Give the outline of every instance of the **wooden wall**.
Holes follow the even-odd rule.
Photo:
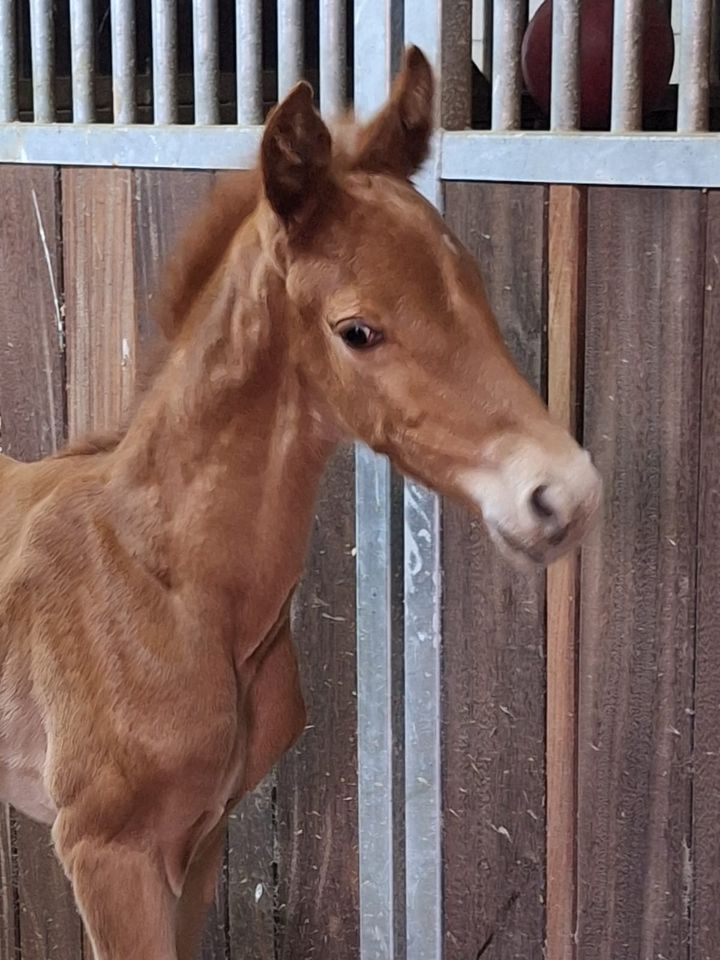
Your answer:
[[[549,576],[515,576],[496,559],[478,522],[448,504],[442,529],[445,570],[443,711],[445,952],[447,960],[542,960],[564,960],[717,960],[720,950],[720,585],[720,492],[720,373],[720,198],[696,191],[455,184],[446,185],[447,219],[483,267],[492,302],[524,371],[582,431],[608,484],[605,517],[581,561]],[[0,166],[0,444],[3,451],[23,459],[41,457],[75,433],[112,422],[128,404],[136,366],[150,334],[149,310],[158,265],[190,208],[206,191],[213,175],[178,171],[82,170]],[[308,570],[295,615],[311,720],[302,742],[231,819],[223,880],[206,936],[204,960],[348,960],[359,957],[352,454],[340,453],[322,489]],[[74,960],[89,955],[68,889],[50,849],[48,832],[5,810],[0,821],[0,960]]]

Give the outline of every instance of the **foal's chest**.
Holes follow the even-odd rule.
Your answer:
[[[0,799],[12,805],[31,818],[44,823],[52,823],[57,811],[44,783],[44,773],[47,749],[47,740],[37,711],[29,696],[14,700],[9,710],[6,704],[0,704]]]

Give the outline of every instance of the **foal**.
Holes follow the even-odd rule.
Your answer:
[[[316,489],[329,455],[338,442],[359,438],[416,479],[479,510],[503,551],[545,563],[579,540],[598,504],[601,485],[587,455],[550,419],[541,401],[517,372],[498,333],[476,266],[437,214],[407,182],[425,156],[431,131],[433,74],[421,52],[411,48],[387,106],[337,151],[301,83],[274,112],[265,129],[258,172],[232,177],[219,189],[172,264],[161,319],[169,351],[126,428],[115,437],[89,441],[34,465],[0,459],[0,797],[52,826],[56,851],[69,877],[97,960],[191,960],[217,877],[225,819],[234,802],[261,779],[304,728],[305,717],[288,620],[288,603],[301,573]]]

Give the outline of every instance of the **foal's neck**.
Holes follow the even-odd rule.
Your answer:
[[[286,330],[284,282],[252,236],[238,239],[223,267],[195,305],[166,365],[136,416],[120,452],[126,465],[125,475],[144,502],[144,517],[155,516],[170,581],[178,587],[223,596],[237,608],[233,615],[246,636],[265,628],[301,575],[318,483],[333,445],[319,435],[316,416],[290,359]]]

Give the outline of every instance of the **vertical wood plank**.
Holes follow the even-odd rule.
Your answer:
[[[68,418],[71,437],[85,432],[111,430],[119,424],[127,410],[133,394],[137,341],[134,274],[133,171],[119,169],[67,168],[62,173],[68,357]]]
[[[277,910],[277,956],[283,960],[355,960],[359,956],[357,794],[355,676],[355,638],[354,491],[352,450],[343,450],[334,461],[319,497],[311,552],[304,582],[297,598],[293,621],[309,718],[308,727],[299,744],[279,766],[277,781],[277,852],[279,879]]]
[[[52,451],[62,444],[64,433],[63,404],[62,297],[61,271],[58,259],[56,173],[50,168],[1,166],[0,171],[0,194],[4,198],[0,222],[0,386],[0,446],[3,452],[18,459],[34,460]]]
[[[214,181],[214,173],[206,171],[159,170],[135,170],[135,290],[138,325],[139,349],[146,345],[155,332],[152,320],[154,298],[158,290],[158,281],[163,265],[196,207],[207,195]]]
[[[575,849],[576,817],[577,706],[576,702],[578,557],[574,554],[562,558],[547,570],[547,771],[546,786],[547,854],[547,899],[546,950],[547,960],[571,960],[574,956],[576,861]],[[578,346],[584,320],[586,193],[583,188],[565,185],[549,187],[548,261],[549,307],[548,324],[548,405],[553,416],[574,435],[577,427],[578,383]]]
[[[444,888],[447,960],[482,956],[484,960],[542,960],[544,945],[545,816],[544,811],[545,745],[544,576],[515,575],[497,556],[480,523],[458,508],[447,506],[444,521],[444,760],[446,775],[444,794]],[[544,377],[546,190],[541,186],[447,183],[446,216],[448,223],[478,259],[493,307],[522,369],[540,387]]]
[[[62,171],[64,260],[66,285],[67,386],[69,432],[71,439],[88,432],[112,430],[120,424],[129,407],[133,392],[136,359],[137,329],[135,305],[133,223],[133,176],[130,170],[67,168]],[[91,956],[90,942],[85,938],[85,952]]]
[[[56,172],[51,168],[16,168],[0,167],[0,192],[3,197],[3,215],[0,224],[0,312],[0,396],[1,438],[3,451],[23,460],[35,460],[53,451],[62,442],[65,430],[63,407],[62,302],[62,274],[58,248],[58,221]],[[48,829],[17,814],[14,829],[17,879],[19,948],[24,960],[49,960],[81,957],[81,928],[69,886],[52,850]]]
[[[714,190],[708,197],[704,330],[702,377],[701,447],[698,531],[697,631],[696,640],[693,765],[694,773],[693,806],[693,858],[694,876],[692,911],[693,938],[691,960],[715,960],[720,942],[720,898],[717,893],[720,874],[720,831],[717,826],[720,803],[720,645],[717,640],[720,617],[720,435],[718,428],[720,421],[720,193]]]
[[[16,936],[18,920],[17,885],[14,850],[14,825],[10,808],[5,805],[0,805],[0,957],[4,960],[14,960],[19,947]]]
[[[248,956],[256,960],[275,960],[275,909],[276,889],[274,814],[276,782],[276,773],[272,772],[254,792],[243,799],[230,818],[228,860],[228,897],[230,956],[235,960]]]
[[[579,694],[578,955],[584,960],[613,960],[617,957],[686,957],[689,937],[690,773],[701,336],[702,324],[705,200],[698,191],[592,188],[588,200],[587,309],[585,376],[585,437],[607,486],[606,517],[583,553]]]

